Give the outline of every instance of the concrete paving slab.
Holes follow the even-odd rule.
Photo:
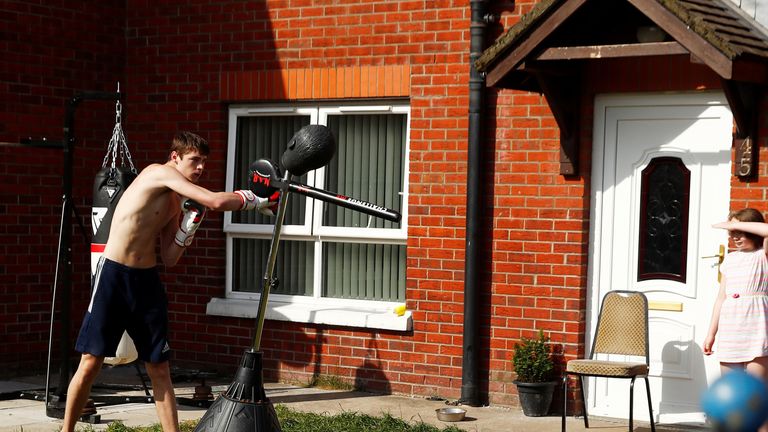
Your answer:
[[[298,411],[332,415],[344,412],[355,412],[377,416],[387,413],[410,422],[423,422],[443,428],[452,425],[466,431],[483,432],[560,432],[560,416],[534,417],[524,417],[520,408],[461,406],[467,410],[465,421],[450,423],[437,420],[435,410],[447,406],[444,401],[398,396],[383,396],[363,392],[306,388],[280,383],[267,383],[264,388],[273,404],[281,404]],[[0,432],[58,432],[62,420],[46,417],[44,401],[20,399],[0,400]],[[127,403],[98,407],[97,414],[102,418],[99,424],[81,423],[82,427],[89,426],[98,431],[105,430],[110,422],[120,421],[129,426],[148,426],[158,422],[154,406],[150,403]],[[581,418],[568,417],[567,424],[569,432],[627,432],[627,422],[622,420],[590,418],[590,429],[585,429]],[[206,412],[205,408],[179,405],[179,420],[197,420]],[[191,397],[196,382],[180,382],[175,384],[177,396]],[[700,430],[704,429],[670,425],[657,425],[657,432],[670,432]],[[636,422],[634,432],[647,432],[651,429],[647,423]],[[228,383],[211,382],[215,395],[223,391]],[[40,378],[26,377],[15,381],[35,384],[40,382]],[[117,392],[128,395],[144,394],[142,390],[134,390]],[[136,377],[127,372],[127,380],[136,383]]]

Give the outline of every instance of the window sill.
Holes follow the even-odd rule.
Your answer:
[[[412,331],[412,313],[407,311],[400,317],[391,310],[387,311],[346,306],[292,303],[270,300],[267,306],[265,318],[270,320],[364,328],[399,331]],[[252,300],[217,298],[212,298],[206,308],[206,315],[246,318],[256,318],[258,307],[258,301]]]

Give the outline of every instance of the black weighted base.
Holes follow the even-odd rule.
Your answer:
[[[222,394],[211,406],[195,428],[196,432],[220,431],[239,432],[281,432],[277,415],[270,401],[252,402],[246,402],[233,400]]]
[[[226,391],[221,394],[208,409],[195,428],[195,432],[281,432],[278,417],[271,402],[266,396],[263,385],[262,370],[262,353],[254,350],[247,350],[244,354],[234,379]]]

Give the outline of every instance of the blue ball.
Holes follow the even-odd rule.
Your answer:
[[[716,380],[704,393],[701,400],[702,409],[706,413],[708,420],[718,431],[727,432],[755,432],[765,421],[768,417],[768,389],[765,383],[759,379],[741,370],[735,370],[725,374]]]

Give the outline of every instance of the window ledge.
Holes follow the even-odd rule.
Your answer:
[[[316,324],[324,324],[350,327],[402,331],[412,331],[412,311],[406,311],[404,315],[399,316],[392,311],[386,311],[345,306],[292,303],[269,300],[264,318],[272,320]],[[258,307],[258,301],[249,300],[218,298],[212,298],[207,305],[206,315],[246,318],[256,318]]]

